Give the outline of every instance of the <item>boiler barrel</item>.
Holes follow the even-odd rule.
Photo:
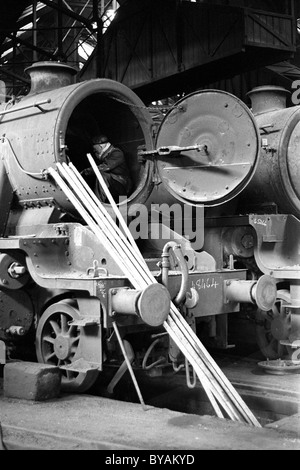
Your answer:
[[[300,218],[300,162],[299,158],[300,152],[300,106],[286,108],[286,99],[288,91],[280,87],[260,87],[253,90],[249,94],[252,100],[253,112],[260,131],[261,141],[261,149],[258,167],[251,182],[243,194],[242,203],[249,207],[249,203],[257,208],[276,204],[278,211],[282,213],[290,213]]]
[[[139,145],[144,145],[149,149],[153,148],[151,129],[152,122],[150,114],[136,94],[127,87],[117,82],[107,79],[98,79],[75,83],[68,79],[68,75],[72,75],[71,67],[53,62],[40,62],[29,68],[32,85],[31,92],[14,104],[8,104],[0,110],[1,121],[0,125],[1,133],[0,152],[13,189],[21,205],[27,208],[36,207],[55,206],[63,211],[75,211],[63,193],[52,181],[41,177],[41,172],[49,167],[55,167],[57,162],[71,161],[80,171],[90,165],[86,156],[89,152],[93,133],[100,132],[106,134],[112,143],[122,149],[131,172],[134,186],[127,202],[143,201],[151,190],[153,162],[149,161],[141,168],[137,155]]]

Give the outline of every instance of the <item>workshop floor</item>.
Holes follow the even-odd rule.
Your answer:
[[[45,402],[35,402],[6,398],[2,394],[2,382],[0,378],[0,421],[2,425],[4,442],[9,450],[22,448],[52,450],[64,449],[69,450],[100,449],[106,451],[117,450],[162,450],[166,451],[177,450],[300,450],[300,412],[259,428],[206,415],[190,414],[168,409],[167,402],[160,401],[159,407],[148,405],[145,411],[140,403],[123,402],[99,396],[62,394],[58,399]]]

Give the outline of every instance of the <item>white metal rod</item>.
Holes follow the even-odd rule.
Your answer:
[[[105,220],[105,224],[115,233],[117,233],[120,239],[124,244],[127,250],[131,251],[131,255],[135,257],[139,261],[138,265],[143,264],[145,269],[140,273],[145,274],[148,279],[147,270],[148,268],[146,263],[140,252],[136,246],[132,244],[116,224],[115,222],[104,206],[101,202],[92,191],[80,174],[71,163],[69,166],[73,172],[74,176],[83,186],[96,205],[98,209],[103,216]],[[121,214],[120,215],[124,223],[125,222]],[[68,165],[63,164],[64,168]]]
[[[106,192],[107,196],[110,196],[109,200],[112,202],[113,208],[115,208],[118,210],[116,205],[114,201],[112,201],[112,198],[100,173],[95,163],[92,159],[91,157],[89,158],[91,165],[92,165],[95,172],[96,173],[98,173],[98,179],[101,184],[102,184],[103,188]],[[122,219],[123,220],[121,213],[117,214],[121,222]],[[244,407],[245,409],[245,405],[243,402],[242,410],[245,414]],[[254,417],[254,422],[256,425],[259,424]],[[246,410],[246,419],[248,419],[248,414]],[[178,314],[177,309],[174,310],[176,310],[175,314],[177,315]],[[252,421],[253,419],[251,415],[250,416],[250,420]],[[132,243],[135,245],[135,241],[133,239]],[[224,378],[222,378],[222,383],[224,382]],[[153,277],[152,282],[155,281]],[[179,316],[181,317],[180,313]],[[139,251],[138,248],[137,251]]]
[[[191,345],[183,338],[181,333],[178,328],[171,319],[168,319],[167,323],[169,327],[176,335],[180,342],[181,346],[185,351],[187,355],[186,356],[189,361],[193,366],[198,376],[200,381],[203,383],[199,375],[199,367],[204,375],[205,379],[209,381],[210,385],[210,389],[214,394],[218,401],[222,406],[227,413],[230,419],[237,421],[242,421],[241,417],[227,397],[223,390],[220,386],[214,379],[209,370],[199,357],[196,351],[192,349]]]
[[[174,305],[172,305],[171,310],[171,315],[173,314],[187,334],[197,347],[199,351],[199,354],[212,372],[215,378],[219,381],[226,392],[231,399],[236,405],[240,411],[245,417],[247,422],[249,421],[257,427],[261,427],[260,423],[257,420],[240,396],[236,391],[227,378],[213,360],[206,349],[204,347],[199,339],[180,314]]]
[[[146,409],[146,407],[135,376],[132,368],[130,360],[129,360],[124,346],[121,337],[116,323],[112,321],[113,327],[115,332],[126,363],[131,376],[138,395],[140,401],[143,407]]]
[[[87,212],[79,202],[70,189],[61,177],[56,171],[51,168],[48,169],[50,173],[65,193],[79,213],[94,232],[99,238],[103,245],[110,247],[111,253],[115,260],[120,266],[124,273],[133,283],[134,287],[139,288],[139,284],[137,280],[133,280],[133,276],[126,265],[123,262],[118,253],[109,239],[105,238],[104,234]]]
[[[112,207],[114,212],[118,219],[123,229],[125,234],[128,238],[132,246],[136,248],[136,252],[139,258],[145,264],[146,264],[144,259],[141,254],[131,233],[121,213],[108,188],[104,179],[95,162],[89,153],[87,156],[92,167],[100,184],[104,191]]]
[[[77,183],[72,176],[73,175],[69,172],[65,171],[66,172],[62,172],[67,176],[69,176],[75,185],[75,187],[79,190],[81,197],[85,198],[84,197],[84,193],[83,195],[82,192]],[[214,401],[214,398],[211,393],[207,386],[207,384],[209,384],[208,380],[202,376],[201,381],[202,382],[206,383],[206,387],[204,384],[204,389],[205,389],[209,397]],[[217,413],[220,417],[220,413],[219,411]],[[78,193],[77,191],[77,195],[78,197]],[[67,169],[65,168],[64,168],[65,170]],[[95,216],[95,214],[92,215]],[[215,407],[216,409],[216,404]]]
[[[114,257],[118,264],[120,257],[124,265],[128,266],[126,268],[127,275],[131,274],[130,278],[135,277],[135,281],[140,287],[140,275],[134,276],[136,272],[131,270],[132,266],[130,262],[129,264],[129,259],[124,250],[119,251],[118,253],[116,244],[112,242],[116,240],[113,233],[110,238],[107,232],[103,230],[103,226],[100,226],[102,222],[106,227],[104,218],[103,218],[101,213],[97,212],[97,208],[93,205],[93,201],[88,199],[88,195],[84,192],[84,188],[78,183],[74,180],[71,172],[65,167],[58,164],[58,167],[63,176],[68,180],[72,180],[76,188],[76,197],[80,196],[81,201],[89,212],[91,217],[93,217],[95,223],[97,228],[97,234],[101,229],[102,235],[101,240],[106,239],[104,246],[108,243],[109,246],[114,248],[114,252],[117,256]],[[143,287],[145,287],[149,284],[145,283]]]
[[[204,388],[208,394],[209,398],[212,398],[211,385],[207,386],[207,378],[203,379],[203,370],[199,371],[199,367],[197,363],[197,359],[195,362],[192,356],[196,354],[198,361],[200,358],[201,364],[203,359],[203,354],[205,360],[203,364],[205,365],[207,369],[206,374],[208,370],[209,372],[208,365],[212,368],[213,372],[216,373],[218,380],[221,380],[221,384],[228,390],[229,387],[230,396],[232,396],[232,391],[230,386],[226,386],[226,382],[228,379],[224,376],[226,380],[224,384],[224,379],[215,366],[212,360],[200,341],[197,336],[193,337],[194,332],[190,329],[178,311],[176,307],[172,304],[171,312],[174,316],[173,321],[173,328],[176,329],[176,327],[182,330],[175,335],[172,331],[173,338],[178,346],[182,346],[182,341],[185,340],[190,345],[188,349],[186,349],[186,343],[184,346],[185,351],[189,357],[189,361],[192,365],[195,364],[198,372],[202,379],[202,384],[204,381]],[[140,286],[140,282],[157,282],[150,272],[146,264],[136,266],[132,266],[132,260],[127,260],[129,263],[125,260],[122,264],[125,269],[125,274],[136,283]],[[230,401],[224,397],[224,391],[221,386],[222,393],[220,398],[220,388],[217,392],[215,388],[214,393],[218,395],[221,400],[222,406],[225,401],[225,410],[227,407],[227,414],[229,405],[229,413],[232,419],[239,418],[234,409],[232,411],[232,405]],[[246,414],[246,420],[249,416],[249,413],[247,411],[247,406],[245,412],[245,405],[242,401],[239,395],[236,393],[237,397],[233,395],[234,401],[235,404],[237,398],[240,406],[241,403],[243,412]],[[136,253],[139,253],[139,258],[142,257],[137,247],[135,242],[132,237],[131,244]],[[92,222],[92,225],[96,225],[96,232],[98,232],[99,228],[95,222],[88,215],[88,220],[85,219],[87,223]],[[250,420],[256,425],[260,425],[256,420],[250,412]],[[220,415],[220,410],[217,409],[216,403],[212,403],[215,410],[218,415]],[[211,377],[214,379],[212,381],[217,389],[220,387],[216,381],[214,377]],[[170,335],[170,328],[166,321],[164,325]],[[127,259],[130,250],[128,246],[126,246],[126,257]],[[116,252],[115,253],[118,263],[120,258],[120,254]],[[119,212],[118,216],[119,220],[124,220],[121,214]],[[76,200],[77,205],[80,209],[82,215],[82,208]],[[90,202],[87,198],[87,205],[90,206]],[[136,269],[135,276],[130,267],[135,271]],[[84,211],[84,219],[87,214]],[[96,212],[96,220],[99,218]],[[101,233],[101,238],[102,240],[103,233]],[[236,392],[233,387],[232,388],[234,392]],[[190,349],[191,344],[193,349]],[[210,358],[207,362],[207,357]],[[183,333],[184,338],[181,337]],[[92,210],[96,210],[95,208]]]
[[[223,419],[224,416],[217,403],[214,396],[216,392],[212,387],[210,383],[207,379],[205,375],[198,362],[193,360],[190,356],[189,352],[186,349],[185,345],[180,344],[180,348],[182,352],[189,361],[194,368],[197,374],[199,380],[212,405],[215,412],[218,417]],[[177,345],[178,339],[176,332],[166,323],[164,326],[166,330],[170,336]]]

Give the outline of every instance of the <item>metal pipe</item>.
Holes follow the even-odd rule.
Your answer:
[[[293,280],[290,285],[290,289],[291,301],[290,300],[291,305],[300,307],[300,281]]]
[[[121,349],[125,360],[129,371],[131,376],[138,395],[140,401],[144,409],[148,409],[146,407],[142,396],[136,379],[132,368],[131,363],[128,357],[124,346],[118,329],[117,324],[113,321],[113,326]]]
[[[226,281],[226,286],[225,290],[226,300],[231,302],[246,303],[255,303],[254,299],[252,295],[252,290],[255,285],[257,281],[230,280],[231,281]]]
[[[179,246],[175,241],[170,241],[164,246],[161,257],[162,257],[162,282],[167,288],[168,284],[168,276],[169,264],[167,260],[169,259],[169,252],[171,248],[179,264],[181,270],[182,280],[180,288],[178,293],[176,297],[173,301],[175,305],[180,305],[185,300],[188,288],[189,273],[187,264],[182,252],[180,244]]]
[[[127,370],[128,369],[127,364],[125,359],[124,362],[123,362],[114,376],[107,387],[107,391],[112,394],[114,390],[115,387],[122,377]],[[130,360],[130,364],[132,363],[135,357],[135,355],[131,345],[127,340],[124,340],[123,343],[129,362]]]
[[[227,301],[256,304],[262,311],[270,311],[275,304],[277,296],[277,289],[275,280],[271,276],[263,275],[258,280],[252,281],[234,280],[226,281],[225,288],[225,296]]]
[[[189,367],[189,363],[186,357],[185,359],[185,365],[186,377],[186,381],[188,388],[193,389],[196,387],[197,379],[195,371],[193,367],[192,368],[193,378],[193,382],[191,381]]]
[[[46,99],[48,100],[44,100],[27,105],[21,106],[23,107],[12,108],[8,110],[2,111],[0,111],[0,115],[3,115],[11,113],[16,112],[34,107],[36,107],[40,109],[42,111],[46,111],[43,109],[39,107],[45,104],[49,104],[51,103],[51,99]]]
[[[37,0],[33,0],[33,44],[35,48],[37,47]],[[33,49],[33,62],[37,62],[38,58],[37,54],[37,50],[35,49]]]
[[[221,370],[215,363],[208,352],[203,345],[200,340],[179,313],[174,305],[171,305],[171,310],[169,319],[175,321],[177,325],[179,325],[182,331],[197,350],[198,357],[201,358],[216,380],[218,384],[220,383],[222,388],[230,398],[234,404],[240,411],[246,421],[247,422],[252,424],[257,427],[262,427],[253,414],[243,401],[230,382]],[[166,321],[165,327],[170,335],[170,330]]]

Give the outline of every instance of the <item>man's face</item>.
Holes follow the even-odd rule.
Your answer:
[[[101,157],[101,156],[107,147],[108,145],[107,141],[106,143],[101,143],[93,144],[93,149],[95,153],[95,154],[98,158]]]

